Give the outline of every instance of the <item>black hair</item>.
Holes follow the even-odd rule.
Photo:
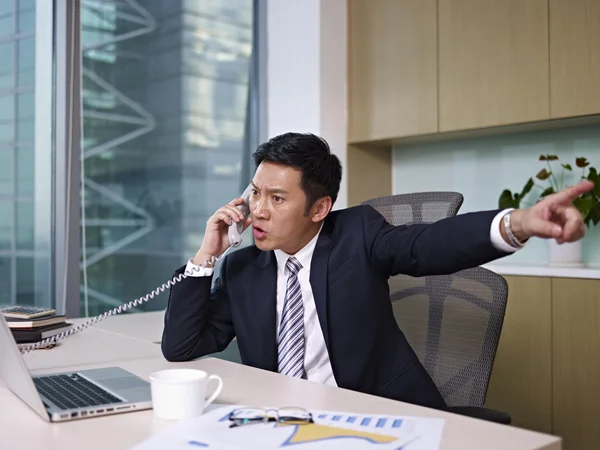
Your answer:
[[[259,146],[253,156],[256,168],[263,162],[268,162],[293,167],[301,172],[301,187],[307,197],[306,214],[317,199],[330,196],[333,204],[337,200],[342,176],[342,166],[337,156],[331,153],[328,143],[324,139],[309,133],[296,133],[289,132],[274,137]]]

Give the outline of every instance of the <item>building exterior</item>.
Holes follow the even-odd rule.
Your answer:
[[[81,9],[83,162],[82,219],[81,284],[81,314],[93,316],[143,295],[172,277],[173,271],[195,253],[202,241],[205,222],[215,209],[239,194],[241,168],[250,151],[245,144],[250,64],[253,44],[253,0],[214,0],[207,2],[176,0],[82,1]],[[25,281],[36,272],[26,258],[34,258],[36,202],[32,196],[37,174],[32,150],[35,95],[33,79],[36,43],[35,2],[11,1],[12,9],[0,5],[0,59],[14,61],[13,67],[0,68],[0,259],[0,303],[40,304],[49,301],[30,289],[41,284]],[[137,309],[161,309],[166,306],[166,294]],[[2,21],[24,26],[33,21],[23,33],[7,33]],[[1,268],[11,266],[9,276]]]

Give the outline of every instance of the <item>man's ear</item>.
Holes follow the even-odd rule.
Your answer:
[[[327,196],[316,201],[311,209],[311,220],[316,223],[323,221],[327,215],[328,215],[332,208],[333,203],[331,197]]]

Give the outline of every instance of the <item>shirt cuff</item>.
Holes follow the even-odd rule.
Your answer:
[[[497,250],[513,253],[520,249],[515,247],[514,247],[505,241],[500,231],[500,223],[505,215],[515,209],[513,208],[509,208],[502,211],[495,216],[492,222],[490,233],[490,238],[493,245]]]
[[[186,266],[185,272],[189,277],[193,277],[212,276],[213,274],[213,268],[206,268],[199,265],[194,264],[192,258],[190,258]]]

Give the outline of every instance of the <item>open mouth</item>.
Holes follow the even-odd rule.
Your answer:
[[[266,232],[266,231],[261,228],[257,226],[253,225],[253,233],[255,238],[257,239],[261,239],[265,237],[267,233]]]

